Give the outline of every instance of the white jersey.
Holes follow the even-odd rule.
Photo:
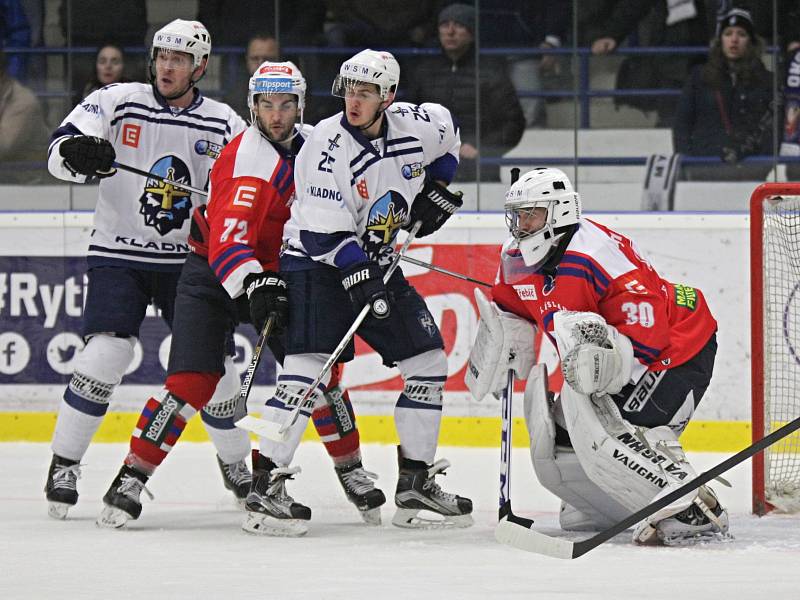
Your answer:
[[[284,228],[284,250],[281,269],[296,270],[312,268],[322,263],[341,268],[369,259],[386,264],[393,254],[393,242],[401,226],[407,222],[411,205],[423,186],[426,177],[448,182],[452,180],[458,161],[460,138],[449,110],[438,104],[415,105],[398,101],[385,112],[383,135],[371,142],[356,128],[349,125],[343,112],[321,121],[306,141],[296,160],[295,169],[296,198],[291,207],[291,216]]]
[[[58,147],[63,140],[76,135],[90,135],[108,140],[114,147],[117,162],[198,188],[207,188],[209,173],[222,148],[234,137],[246,128],[244,121],[227,105],[204,97],[197,91],[193,103],[185,109],[170,108],[164,99],[155,95],[151,84],[125,83],[107,86],[92,93],[73,109],[53,135],[49,151],[49,170],[55,176],[71,182],[86,182],[87,176],[72,174],[64,165]],[[89,266],[113,265],[152,270],[179,270],[189,250],[187,240],[193,205],[203,204],[206,199],[155,180],[119,169],[115,175],[101,180],[88,255]]]

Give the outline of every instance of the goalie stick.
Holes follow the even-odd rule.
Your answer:
[[[284,441],[289,429],[296,421],[302,407],[315,391],[322,380],[345,349],[370,310],[370,304],[366,303],[362,308],[355,320],[338,345],[326,361],[317,377],[308,388],[300,400],[294,405],[283,424],[247,415],[239,421],[234,423],[238,427],[275,441]],[[422,221],[416,221],[412,227],[404,243],[393,259],[383,278],[384,283],[387,283],[399,264],[400,258],[408,248],[422,225]]]
[[[509,501],[509,518],[501,519],[495,531],[495,538],[502,543],[523,550],[557,558],[570,559],[578,558],[685,495],[691,492],[759,452],[800,429],[800,416],[712,468],[692,480],[605,530],[585,540],[574,542],[561,538],[549,536],[531,529],[533,522],[515,517],[511,514]]]
[[[502,395],[501,404],[501,421],[502,425],[501,438],[501,464],[499,498],[499,523],[505,519],[524,527],[532,527],[533,520],[522,518],[514,515],[511,508],[510,491],[510,483],[512,440],[512,405],[514,378],[514,370],[509,370],[507,376],[507,383]]]

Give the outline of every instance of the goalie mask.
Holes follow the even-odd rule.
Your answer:
[[[303,125],[303,114],[305,103],[305,95],[307,87],[306,81],[297,66],[292,61],[280,62],[265,61],[256,70],[249,81],[248,90],[248,106],[250,110],[251,122],[259,126],[256,112],[258,96],[262,94],[268,95],[277,94],[292,94],[296,96],[299,110],[299,124]],[[293,139],[299,131],[296,127],[293,134],[287,139]]]
[[[204,60],[209,58],[211,50],[211,39],[209,33],[203,24],[198,21],[191,21],[180,19],[175,19],[157,31],[154,35],[150,53],[149,67],[150,77],[154,86],[156,81],[154,64],[159,51],[180,52],[188,54],[192,57],[193,71],[202,65]],[[169,98],[173,99],[181,96],[199,81],[205,75],[205,69],[197,79],[190,79],[189,87],[180,94]]]
[[[505,197],[505,210],[507,226],[519,249],[526,266],[538,268],[543,264],[552,250],[570,227],[578,223],[581,213],[580,197],[574,190],[567,176],[560,169],[540,167],[523,174],[511,187]]]
[[[378,87],[379,95],[382,101],[388,100],[391,93],[396,92],[399,83],[400,69],[399,64],[391,53],[368,49],[360,52],[343,63],[340,68],[339,73],[334,80],[332,88],[332,95],[343,98],[349,89],[359,83],[372,84]]]

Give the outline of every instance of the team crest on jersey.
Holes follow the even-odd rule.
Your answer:
[[[209,156],[211,159],[217,159],[222,149],[222,145],[206,140],[199,140],[195,143],[194,148],[195,152],[199,155]]]
[[[192,205],[189,192],[159,179],[147,178],[144,193],[140,198],[140,212],[144,217],[145,225],[153,228],[163,236],[174,230],[180,230],[185,222],[190,216]],[[182,160],[174,156],[168,156],[160,159],[150,168],[150,172],[175,182],[191,185],[191,178],[188,167]]]
[[[401,194],[391,189],[371,206],[367,220],[366,229],[377,243],[388,244],[394,239],[398,229],[404,224],[408,210],[407,203]]]
[[[401,168],[401,174],[406,180],[410,180],[414,178],[418,177],[424,174],[424,168],[422,162],[414,162],[416,163],[406,164]]]

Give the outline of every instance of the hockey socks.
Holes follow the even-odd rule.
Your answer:
[[[180,437],[189,419],[208,402],[212,395],[220,375],[211,373],[184,372],[168,376],[165,386],[167,390],[160,400],[151,397],[147,402],[139,418],[131,438],[130,452],[124,463],[149,476],[164,459]]]
[[[360,461],[361,457],[360,448],[360,439],[351,402],[347,391],[338,386],[329,387],[325,394],[326,403],[316,408],[312,414],[312,419],[320,439],[337,467],[351,465]]]

